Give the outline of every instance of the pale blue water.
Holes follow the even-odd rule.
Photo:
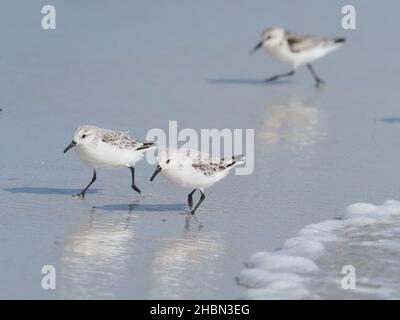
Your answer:
[[[399,86],[400,68],[396,61],[400,44],[396,40],[398,3],[393,1],[377,2],[353,1],[358,13],[356,32],[341,29],[341,8],[347,1],[168,1],[54,1],[57,12],[57,30],[44,32],[40,26],[42,1],[2,1],[0,13],[0,38],[3,44],[0,56],[0,200],[0,298],[240,298],[245,290],[233,280],[251,253],[275,249],[305,225],[340,216],[347,205],[359,201],[378,203],[399,196],[398,166],[400,155],[398,146]],[[230,176],[209,190],[196,220],[186,227],[184,213],[187,191],[172,187],[164,178],[150,184],[149,178],[154,168],[143,162],[137,166],[137,184],[145,193],[139,197],[131,191],[129,170],[99,172],[98,180],[84,202],[70,197],[90,181],[91,172],[81,164],[73,153],[61,154],[70,141],[73,128],[86,123],[128,131],[141,140],[151,128],[168,128],[168,120],[177,120],[179,128],[254,128],[256,133],[255,172],[250,176]],[[287,71],[287,67],[276,63],[262,51],[250,56],[248,51],[256,44],[263,28],[279,24],[299,32],[348,37],[348,44],[315,65],[316,70],[328,83],[323,90],[316,92],[309,74],[303,68],[293,79],[269,86],[262,85],[261,80],[276,73]],[[47,292],[41,288],[41,267],[47,264],[55,265],[57,272],[57,290]]]

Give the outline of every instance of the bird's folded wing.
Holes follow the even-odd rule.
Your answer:
[[[103,132],[102,137],[102,141],[121,148],[128,149],[135,149],[141,146],[142,144],[131,138],[130,138],[126,132],[108,130],[105,132]]]
[[[303,35],[291,33],[287,33],[287,39],[289,47],[292,52],[299,52],[304,51],[315,48],[322,45],[322,46],[329,43],[331,39],[326,39],[319,37],[311,36],[307,35]]]
[[[127,132],[124,132],[112,130],[108,130],[102,133],[102,138],[103,142],[109,142],[121,140],[133,140],[128,136]]]
[[[192,166],[196,169],[198,169],[209,174],[213,174],[215,172],[221,170],[220,166],[222,163],[221,159],[212,156],[206,153],[203,153],[196,150],[188,150],[187,156],[190,156],[192,160]]]
[[[241,155],[230,157],[225,159],[223,158],[221,159],[207,155],[208,154],[199,153],[198,157],[193,160],[192,166],[195,168],[205,172],[210,172],[211,175],[212,173],[225,170],[231,167],[239,161],[243,161],[243,156]]]
[[[214,163],[208,162],[210,163],[196,163],[198,164],[193,163],[192,165],[194,168],[199,170],[208,174],[212,174],[220,170],[221,168],[218,163]]]

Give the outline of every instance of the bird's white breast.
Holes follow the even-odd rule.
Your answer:
[[[269,54],[275,58],[279,61],[283,63],[291,64],[295,64],[296,59],[295,54],[291,51],[286,43],[282,43],[281,45],[267,48]]]
[[[162,171],[162,174],[169,180],[180,187],[197,189],[202,188],[207,188],[211,186],[227,175],[228,170],[220,172],[216,172],[212,175],[206,175],[202,170],[194,168],[191,164],[185,164],[185,165],[173,167]]]
[[[143,151],[135,151],[131,149],[122,149],[117,146],[106,143],[100,141],[96,144],[91,144],[79,146],[79,144],[76,148],[76,152],[81,161],[91,167],[95,169],[108,168],[129,167],[133,167],[135,163],[143,158]]]

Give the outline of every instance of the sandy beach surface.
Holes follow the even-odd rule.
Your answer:
[[[357,10],[357,30],[349,31],[341,28],[343,1],[129,1],[51,1],[57,11],[57,29],[50,31],[41,30],[42,1],[7,1],[0,3],[0,38],[3,45],[0,55],[0,259],[0,298],[71,299],[205,299],[270,298],[274,291],[249,294],[248,287],[258,287],[257,283],[237,284],[245,263],[255,252],[276,250],[307,225],[342,217],[349,205],[359,202],[380,204],[389,199],[400,199],[399,162],[400,100],[400,66],[398,62],[400,43],[397,39],[399,5],[393,1],[379,2],[352,1]],[[143,192],[140,196],[130,190],[130,170],[98,171],[98,179],[84,201],[70,197],[90,181],[92,171],[79,162],[74,152],[62,153],[76,126],[86,124],[128,131],[141,141],[152,127],[167,130],[170,119],[178,121],[178,128],[255,129],[255,170],[250,176],[231,175],[207,191],[207,198],[190,224],[186,220],[186,190],[175,187],[162,177],[148,181],[155,167],[143,161],[136,167],[136,182]],[[264,50],[249,55],[264,28],[277,25],[303,33],[345,37],[349,40],[342,48],[316,63],[314,68],[328,84],[317,91],[307,70],[303,68],[291,79],[265,85],[263,79],[289,69],[267,56]],[[391,246],[389,251],[380,251],[379,260],[390,262],[368,265],[368,278],[378,274],[384,279],[376,285],[385,290],[385,284],[400,282],[398,268],[399,248]],[[307,288],[310,294],[303,297],[353,297],[320,278]],[[42,290],[43,265],[53,265],[57,273],[57,290]],[[337,264],[340,282],[340,264],[364,264],[373,260],[374,255],[367,259],[350,246],[358,254],[349,254]],[[333,266],[328,252],[322,258],[321,266]],[[399,287],[389,292],[379,298],[399,297]],[[390,239],[399,239],[399,227],[391,229]],[[369,233],[359,226],[363,241],[369,241]],[[368,291],[356,297],[368,298]],[[291,297],[280,290],[281,298]],[[334,267],[328,277],[336,277]],[[396,269],[384,270],[389,265]]]

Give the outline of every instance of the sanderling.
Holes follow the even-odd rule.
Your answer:
[[[132,183],[131,187],[140,194],[141,192],[134,182],[135,168],[135,164],[143,158],[144,154],[149,148],[156,147],[155,143],[151,142],[139,142],[134,139],[130,138],[126,132],[115,131],[96,127],[89,125],[85,125],[77,128],[74,133],[72,142],[67,146],[63,152],[65,153],[70,149],[74,147],[80,160],[93,169],[93,176],[91,181],[77,196],[84,198],[86,192],[91,185],[96,181],[96,169],[107,169],[123,167],[129,167],[132,177]]]
[[[316,82],[317,87],[324,83],[324,82],[316,73],[310,63],[326,55],[341,46],[346,40],[345,38],[325,38],[306,35],[301,35],[292,33],[282,28],[276,28],[266,29],[262,34],[262,39],[254,48],[251,52],[255,51],[264,46],[272,56],[284,63],[292,65],[292,71],[283,74],[279,74],[269,78],[266,80],[267,82],[276,80],[283,77],[293,76],[296,70],[299,66],[306,65],[313,76]]]
[[[150,180],[151,182],[160,171],[164,176],[175,184],[182,187],[193,189],[188,195],[188,203],[191,214],[194,214],[197,209],[205,198],[204,190],[225,177],[229,172],[233,168],[237,165],[244,163],[244,157],[240,155],[235,156],[224,159],[213,157],[206,153],[203,153],[193,149],[183,148],[177,149],[171,149],[163,150],[159,155],[157,159],[158,165]],[[201,198],[193,209],[193,195],[197,189],[201,192]]]

